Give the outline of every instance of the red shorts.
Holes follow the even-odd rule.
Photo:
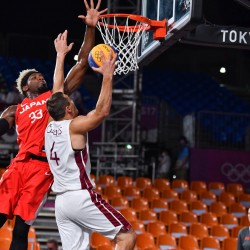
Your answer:
[[[50,171],[48,163],[37,160],[28,159],[30,160],[17,162],[13,161],[9,166],[3,175],[0,181],[0,213],[7,214],[8,219],[12,219],[14,215],[18,215],[25,220],[27,224],[32,224],[38,213],[44,204],[46,200],[51,186],[53,181],[53,177]]]

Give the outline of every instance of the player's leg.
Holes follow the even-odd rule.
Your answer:
[[[7,215],[2,213],[0,213],[0,228],[4,225],[7,220]]]
[[[28,234],[30,226],[26,224],[24,220],[19,216],[17,214],[13,231],[13,237],[12,242],[10,248],[10,250],[27,250],[28,246]]]
[[[105,236],[111,240],[115,240],[117,249],[132,250],[134,247],[136,239],[136,235],[132,229],[130,223],[126,220],[122,214],[115,209],[108,203],[102,199],[101,195],[97,193],[93,190],[78,190],[80,191],[70,192],[68,195],[67,199],[69,206],[65,212],[68,218],[70,218],[75,221],[84,228],[87,228],[91,231],[95,231]],[[67,207],[66,203],[63,208]]]
[[[125,231],[121,230],[116,236],[114,240],[115,244],[116,242],[115,250],[133,250],[135,246],[136,240],[136,236],[135,232],[131,229],[129,231]]]
[[[83,231],[83,240],[84,238],[82,245],[83,245],[83,249],[87,249],[86,250],[90,249],[90,233],[86,231]]]
[[[70,214],[70,211],[64,211],[70,209],[67,205],[65,208],[65,201],[67,204],[67,197],[65,197],[65,194],[60,194],[62,195],[57,195],[55,205],[55,210],[56,220],[61,240],[62,244],[63,250],[71,250],[75,249],[80,250],[87,250],[88,248],[88,239],[84,238],[84,237],[89,235],[83,233],[82,227],[80,227],[73,219],[73,221],[67,217],[66,213],[69,212]]]

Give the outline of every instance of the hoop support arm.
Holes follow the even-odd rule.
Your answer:
[[[161,40],[165,38],[167,30],[167,19],[164,19],[160,21],[153,20],[152,19],[150,24],[151,28],[149,29],[153,30],[153,36],[154,40]]]

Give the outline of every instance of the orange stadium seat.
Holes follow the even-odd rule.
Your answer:
[[[212,205],[210,204],[212,203],[216,201],[217,201],[216,198],[216,197],[215,193],[212,192],[208,190],[206,191],[201,192],[200,196],[200,200],[208,206]]]
[[[240,203],[247,208],[250,208],[250,194],[246,193],[243,193],[238,196],[239,202]]]
[[[215,225],[211,227],[211,231],[210,235],[217,238],[218,240],[222,242],[224,239],[229,237],[230,236],[228,228],[221,224],[217,224],[219,225]]]
[[[1,236],[0,238],[0,242],[1,250],[9,250],[10,249],[11,239],[12,238],[5,238]]]
[[[36,250],[41,250],[41,246],[39,242],[36,242],[35,249]]]
[[[153,199],[157,199],[160,198],[160,194],[158,189],[151,187],[149,188],[145,188],[142,192],[142,197],[146,198],[149,202],[150,203],[151,203]]]
[[[237,217],[230,213],[225,213],[227,214],[223,214],[221,217],[220,225],[221,224],[225,226],[229,229],[231,229],[238,226],[238,221]]]
[[[135,198],[141,197],[140,196],[140,189],[136,187],[126,187],[124,190],[124,196],[130,201]]]
[[[218,220],[217,215],[211,212],[209,212],[201,214],[200,218],[200,222],[204,224],[209,228],[210,228],[215,225],[218,225],[219,224]]]
[[[39,242],[36,242],[35,247],[35,249],[33,250],[41,250],[41,246]]]
[[[178,192],[176,190],[172,189],[166,189],[168,190],[164,190],[162,193],[162,198],[166,200],[168,202],[170,202],[174,200],[179,199]]]
[[[159,215],[159,220],[163,222],[167,228],[167,230],[169,229],[169,225],[174,222],[178,222],[178,217],[176,212],[171,210],[167,210],[165,211],[161,211]]]
[[[12,225],[10,225],[10,221],[8,219],[0,229],[0,233],[1,231],[1,229],[6,228],[10,229],[11,231],[12,229]]]
[[[115,196],[117,197],[113,197],[111,200],[111,204],[115,209],[119,210],[123,208],[125,208],[129,206],[129,203],[127,198],[122,196]]]
[[[188,203],[186,204],[189,204],[193,201],[197,200],[197,195],[195,191],[189,190],[184,190],[180,195],[180,199],[186,202]]]
[[[198,222],[198,218],[196,214],[195,214],[190,211],[185,211],[181,213],[180,216],[180,222],[181,222],[187,226],[188,227],[190,227],[191,224],[194,223]]]
[[[129,208],[123,208],[119,210],[122,215],[130,222],[135,221],[137,220],[137,216],[136,212],[133,208],[127,207]]]
[[[159,190],[160,194],[161,198],[162,196],[162,194],[164,190],[167,190],[171,188],[170,183],[167,179],[161,178],[156,178],[154,181],[154,182],[153,186]]]
[[[231,237],[237,238],[240,230],[244,227],[240,225],[239,225],[237,226],[233,228],[232,227],[231,233]]]
[[[220,223],[220,219],[222,215],[227,213],[227,209],[226,205],[222,202],[221,201],[217,201],[217,202],[212,203],[210,207],[210,212],[215,213],[217,216],[219,220]]]
[[[128,187],[132,187],[133,185],[133,181],[132,177],[128,176],[118,176],[117,179],[117,185],[121,188],[122,192],[123,195],[124,193],[124,189]]]
[[[131,223],[132,227],[134,230],[136,234],[140,234],[145,232],[145,226],[143,222],[142,221],[138,219],[139,220],[129,222]]]
[[[153,222],[157,220],[157,213],[154,211],[150,209],[146,209],[148,210],[142,210],[139,215],[139,219],[146,225],[150,222]]]
[[[110,185],[114,185],[114,177],[110,175],[100,175],[98,178],[97,183],[101,185],[102,188],[106,188],[105,187]]]
[[[159,236],[160,235],[168,233],[166,232],[166,228],[164,223],[160,221],[155,221],[153,222],[149,222],[147,225],[147,232],[151,233],[154,237],[157,241],[157,239]]]
[[[155,247],[156,249],[156,246],[153,235],[150,233],[147,232],[137,235],[137,238],[136,245],[138,249],[143,249],[143,250],[148,248],[149,247],[154,249]]]
[[[227,238],[223,240],[222,245],[222,250],[233,250],[237,249],[237,243],[238,239],[236,238],[229,237],[231,238]]]
[[[228,183],[226,186],[227,193],[228,192],[233,193],[236,198],[237,201],[239,196],[240,195],[244,193],[244,189],[242,184],[238,183]]]
[[[100,184],[96,184],[95,191],[100,194],[103,194],[103,190]]]
[[[111,201],[114,197],[118,197],[122,196],[121,191],[121,189],[117,186],[113,185],[109,185],[105,187],[103,191],[104,195],[108,197],[109,201]]]
[[[96,176],[94,174],[90,174],[91,181],[92,179],[95,183],[96,181]]]
[[[29,230],[28,237],[28,241],[33,243],[36,242],[36,232],[35,228],[31,226]]]
[[[173,235],[168,234],[158,235],[157,246],[161,249],[176,249],[177,245],[175,237],[171,236]]]
[[[189,186],[187,181],[185,180],[180,180],[174,179],[172,182],[172,189],[174,189],[179,193],[180,193],[185,190],[189,189]]]
[[[201,244],[201,250],[205,250],[209,249],[214,250],[220,250],[220,243],[218,239],[214,237],[210,236],[208,236],[201,239],[201,241],[200,246]]]
[[[225,184],[221,182],[210,182],[208,185],[208,190],[214,193],[215,193],[216,196],[218,196],[223,192],[225,191]]]
[[[202,214],[207,212],[208,210],[207,205],[200,200],[194,200],[196,201],[192,201],[190,204],[190,211],[194,213],[198,216],[200,216]]]
[[[142,197],[137,197],[139,198],[136,198],[131,201],[131,205],[130,207],[132,207],[137,213],[138,216],[142,210],[150,209],[149,208],[149,204],[147,199]]]
[[[169,208],[172,210],[176,211],[177,214],[180,214],[185,211],[188,211],[188,206],[186,202],[181,200],[174,200],[169,203]]]
[[[112,245],[100,245],[102,246],[98,246],[96,250],[113,250],[116,248]]]
[[[226,192],[222,192],[218,197],[218,200],[222,202],[226,205],[227,208],[229,208],[231,204],[235,203],[236,201],[235,197],[233,193]]]
[[[0,229],[0,234],[1,238],[10,238],[11,240],[12,236],[12,231],[11,227],[5,226],[1,228]]]
[[[238,218],[240,218],[245,215],[247,214],[246,209],[246,207],[241,204],[237,202],[232,204],[231,204],[228,209],[228,212],[233,214],[234,215]]]
[[[110,240],[104,236],[97,232],[92,232],[90,238],[90,246],[92,249],[96,249],[100,246],[107,245],[111,246],[112,245]]]
[[[27,250],[36,250],[37,246],[37,242],[28,242],[28,246]]]
[[[247,214],[243,216],[240,218],[240,225],[243,226],[250,226],[250,222],[248,218],[248,215]]]
[[[191,181],[190,186],[190,190],[194,191],[196,192],[199,197],[200,195],[203,191],[207,191],[207,186],[206,182],[202,181],[198,181],[198,180],[196,181]]]
[[[194,236],[198,239],[200,240],[205,237],[208,237],[209,235],[208,229],[206,225],[202,223],[198,223],[198,222],[196,223],[192,223],[190,226],[190,230],[189,234]]]
[[[188,234],[186,225],[180,222],[174,222],[169,225],[168,233],[169,233],[176,238],[180,238],[181,236],[186,235]]]
[[[152,183],[150,178],[144,177],[137,177],[135,181],[135,186],[139,188],[141,190],[146,189],[144,188],[152,187]]]
[[[198,242],[197,238],[191,235],[187,235],[185,236],[181,236],[179,239],[179,244],[178,244],[181,249],[184,250],[198,250],[199,248]]]
[[[156,213],[160,213],[161,211],[169,209],[168,208],[168,203],[165,199],[161,198],[157,198],[159,199],[153,199],[151,202],[151,206],[150,204],[151,209],[153,209]]]

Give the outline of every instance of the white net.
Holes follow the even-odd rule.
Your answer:
[[[119,17],[113,16],[111,17],[101,17],[100,21],[98,22],[97,27],[101,34],[104,43],[109,45],[113,47],[118,53],[118,57],[114,74],[126,74],[131,71],[134,71],[138,69],[137,56],[137,49],[142,35],[149,25],[146,23],[141,22],[132,20],[128,17]],[[117,23],[117,19],[123,19],[122,29],[119,28],[119,24]],[[109,26],[112,22],[111,29]],[[133,21],[133,25],[131,25],[131,21]]]

